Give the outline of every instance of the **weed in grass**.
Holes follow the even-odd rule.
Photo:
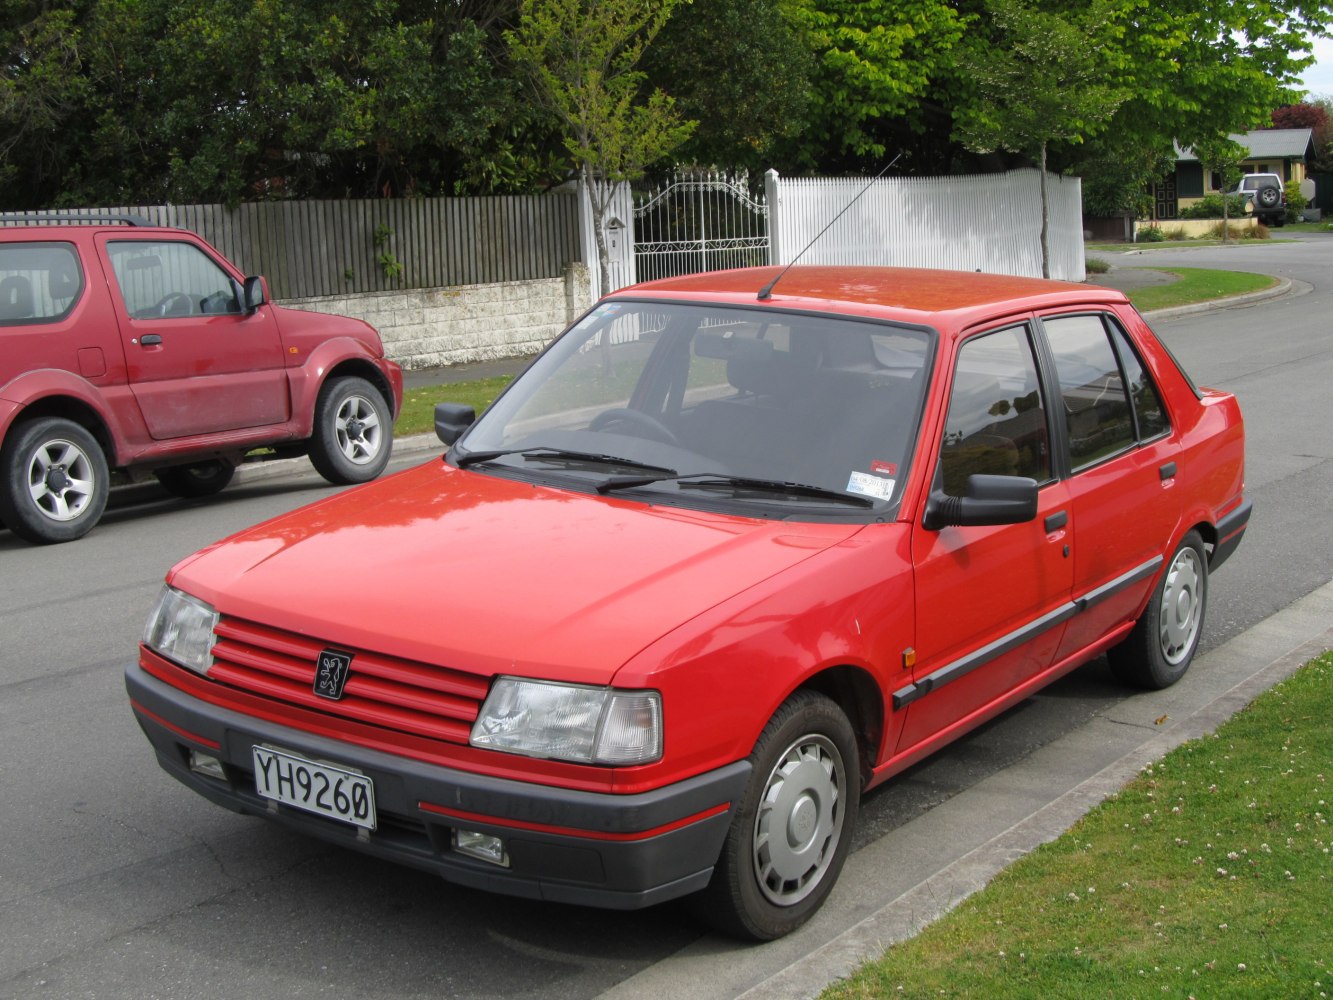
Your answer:
[[[1326,653],[1259,699],[1210,737],[1186,743],[1155,763],[1060,838],[1017,862],[946,917],[824,993],[825,1000],[870,997],[1084,998],[1089,997],[1317,997],[1333,992],[1333,929],[1333,834],[1329,826],[1333,756],[1333,653]]]

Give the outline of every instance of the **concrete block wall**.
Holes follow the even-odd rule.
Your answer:
[[[570,264],[562,278],[536,280],[282,300],[283,306],[351,316],[365,320],[380,332],[387,354],[407,370],[535,354],[592,304],[588,270],[583,263]]]

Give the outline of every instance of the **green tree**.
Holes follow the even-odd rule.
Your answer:
[[[610,205],[619,183],[640,178],[648,166],[664,158],[688,139],[697,123],[683,119],[669,96],[657,89],[644,96],[645,73],[638,66],[645,50],[683,0],[524,0],[517,28],[506,35],[515,63],[529,75],[536,95],[562,125],[564,145],[589,194],[603,291],[611,289],[606,226]]]
[[[1241,162],[1249,156],[1249,149],[1225,135],[1196,140],[1193,149],[1204,170],[1217,173],[1221,179],[1222,201],[1222,239],[1225,244],[1229,239],[1229,208],[1230,199],[1226,195],[1239,181],[1243,174]]]
[[[777,146],[800,135],[810,104],[810,78],[817,61],[796,12],[796,0],[710,0],[677,9],[644,55],[642,65],[650,84],[672,95],[682,116],[700,123],[694,134],[676,152],[680,159],[699,164],[751,170],[755,175],[773,165]]]
[[[986,0],[993,38],[973,68],[979,97],[970,105],[960,109],[956,119],[957,134],[966,147],[982,152],[1002,148],[1031,157],[1040,171],[1042,276],[1050,277],[1047,178],[1048,147],[1054,142],[1076,143],[1102,129],[1125,97],[1120,88],[1106,82],[1106,65],[1094,41],[1102,36],[1110,17],[1105,2],[1092,3],[1079,16],[1048,13],[1018,0]]]
[[[881,159],[887,150],[878,135],[882,121],[915,114],[940,79],[954,72],[957,47],[972,19],[955,4],[939,0],[802,0],[791,7],[818,59],[813,78],[812,113],[794,158],[814,168],[832,158],[853,157]]]

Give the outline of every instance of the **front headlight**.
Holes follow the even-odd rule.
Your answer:
[[[642,764],[657,760],[662,755],[662,721],[660,695],[654,691],[634,691],[565,684],[501,676],[494,684],[473,727],[470,742],[474,746],[566,761],[624,766]]]
[[[214,643],[214,630],[219,616],[211,606],[176,589],[164,585],[144,628],[143,644],[155,652],[199,674],[205,674],[212,663],[211,651]]]

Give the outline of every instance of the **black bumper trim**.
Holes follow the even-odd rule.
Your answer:
[[[1244,536],[1253,508],[1252,501],[1244,500],[1241,505],[1218,521],[1216,528],[1218,542],[1213,548],[1209,562],[1209,573],[1214,572],[1235,552]]]
[[[617,909],[636,909],[700,890],[706,885],[750,773],[750,764],[743,760],[661,789],[627,795],[579,791],[473,774],[332,740],[220,708],[181,692],[133,664],[125,671],[126,686],[138,721],[168,773],[208,799],[235,812],[261,816],[329,842],[434,873],[457,884],[524,897]],[[262,742],[360,770],[373,779],[381,828],[367,835],[336,821],[274,805],[255,792],[250,747]],[[453,852],[450,835],[455,825],[492,834],[504,839],[512,865],[505,869]],[[197,746],[224,761],[226,782],[190,771],[187,750],[194,748],[182,732],[216,743],[219,749]],[[420,808],[422,802],[478,816],[475,821],[454,819]],[[514,822],[562,828],[561,833],[515,828]],[[689,819],[724,805],[730,808],[688,823]]]

